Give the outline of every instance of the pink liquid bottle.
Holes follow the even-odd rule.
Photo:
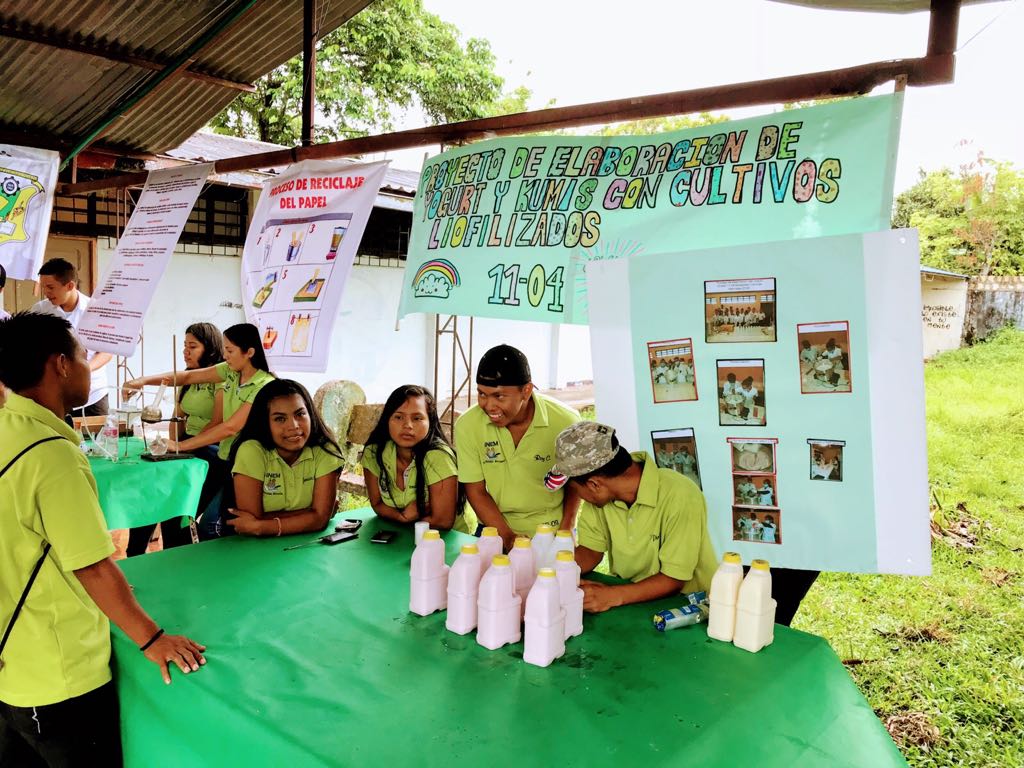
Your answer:
[[[565,611],[565,639],[576,636],[581,635],[583,630],[583,610],[584,592],[579,588],[580,574],[580,568],[576,563],[572,552],[560,551],[556,557],[555,570],[559,586],[561,606]]]
[[[480,555],[481,577],[491,565],[494,555],[502,554],[503,546],[502,540],[496,527],[485,527],[482,531],[477,543]]]
[[[410,573],[410,611],[419,615],[424,616],[445,608],[447,603],[447,585],[449,568],[444,562],[445,547],[438,531],[428,530],[412,554]]]
[[[531,540],[525,537],[517,537],[509,556],[515,575],[515,589],[521,600],[522,608],[524,612],[528,595],[536,577],[536,565]]]
[[[565,653],[565,612],[561,605],[560,591],[555,569],[551,568],[541,568],[530,591],[525,612],[525,636],[523,661],[541,667],[546,667]]]
[[[572,531],[560,529],[556,532],[553,547],[553,559],[557,559],[557,552],[567,551],[574,554],[574,541]]]
[[[493,557],[491,567],[487,569],[480,583],[478,599],[477,626],[477,643],[491,650],[495,650],[506,644],[518,642],[521,638],[521,601],[514,588],[514,574],[509,556],[500,554]]]
[[[447,607],[446,628],[453,633],[465,635],[477,627],[477,603],[481,573],[479,552],[476,543],[461,546],[460,554],[450,568],[447,591]]]

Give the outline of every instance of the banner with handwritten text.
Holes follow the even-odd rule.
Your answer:
[[[490,140],[447,151],[426,161],[418,187],[400,315],[423,312],[557,322],[587,323],[587,307],[584,268],[591,261],[769,241],[873,231],[889,227],[902,93],[843,101],[652,136],[540,136]]]

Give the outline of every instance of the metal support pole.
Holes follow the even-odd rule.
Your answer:
[[[313,145],[313,138],[315,115],[315,79],[316,57],[316,0],[304,0],[303,7],[303,82],[301,144],[305,147]]]

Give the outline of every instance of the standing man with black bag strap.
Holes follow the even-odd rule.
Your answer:
[[[136,602],[119,568],[110,557],[114,550],[99,504],[94,477],[78,445],[80,438],[61,418],[88,400],[90,372],[86,354],[64,318],[23,312],[0,322],[0,380],[8,390],[6,405],[0,409],[0,706],[0,766],[119,766],[122,761],[118,702],[110,668],[110,621],[114,621],[170,682],[169,664],[188,674],[204,663],[202,646],[185,637],[166,634]]]

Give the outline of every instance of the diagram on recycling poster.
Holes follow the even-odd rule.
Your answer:
[[[334,162],[306,161],[289,167],[281,176],[266,184],[250,224],[243,257],[242,294],[247,319],[258,326],[269,365],[282,371],[326,371],[330,337],[345,284],[387,167],[387,162],[354,165]]]
[[[926,574],[930,571],[928,482],[926,461],[919,255],[916,230],[893,231],[774,242],[676,254],[653,255],[591,264],[587,271],[597,419],[614,427],[624,447],[647,450],[659,466],[681,472],[699,484],[707,499],[709,529],[718,552],[739,551],[745,561],[764,557],[772,566],[843,572]]]

